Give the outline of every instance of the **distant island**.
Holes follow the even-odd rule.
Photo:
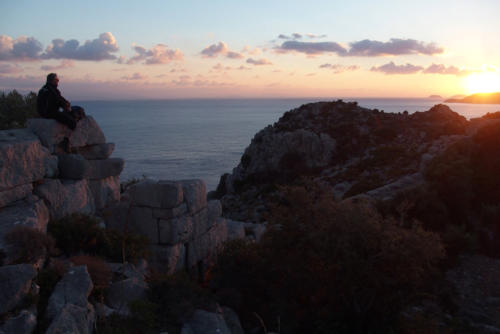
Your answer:
[[[431,95],[427,98],[432,99],[442,99],[442,96],[438,95]]]
[[[452,103],[461,103],[484,104],[500,104],[500,92],[495,92],[497,93],[478,93],[467,96],[463,98],[451,98],[446,100],[445,102]]]

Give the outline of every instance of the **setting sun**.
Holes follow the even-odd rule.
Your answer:
[[[466,89],[469,94],[480,93],[485,93],[500,92],[500,75],[496,72],[482,72],[480,73],[474,73],[468,76],[464,80],[464,84]]]

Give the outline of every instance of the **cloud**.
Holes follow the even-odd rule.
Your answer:
[[[323,42],[303,42],[295,40],[288,40],[284,42],[279,46],[275,48],[279,53],[296,52],[304,53],[310,55],[317,55],[327,53],[334,53],[342,57],[353,56],[371,57],[404,55],[413,54],[434,55],[443,53],[444,49],[434,43],[426,43],[412,39],[397,39],[393,38],[386,42],[374,41],[366,39],[364,40],[350,43],[350,48],[348,49],[336,42],[331,41]],[[326,35],[315,36],[310,38],[318,38],[323,37]]]
[[[434,63],[422,71],[424,72],[422,73],[429,74],[437,74],[450,75],[463,76],[468,74],[472,72],[467,70],[462,70],[454,66],[448,66],[448,67],[443,64],[434,64]]]
[[[434,43],[426,43],[412,39],[400,39],[394,38],[387,42],[374,41],[366,39],[361,41],[350,43],[350,49],[348,53],[349,56],[367,56],[372,57],[381,56],[417,54],[429,55],[440,54],[444,52],[443,48],[438,46]]]
[[[331,69],[336,74],[342,73],[348,71],[354,71],[359,69],[360,67],[356,65],[351,65],[347,66],[339,64],[331,64],[327,63],[319,66],[319,68],[327,69]]]
[[[127,80],[142,80],[147,79],[147,76],[144,75],[138,72],[137,72],[130,76],[123,76],[122,79]]]
[[[16,65],[8,64],[0,64],[0,74],[13,74],[23,72],[23,70],[20,66]]]
[[[111,53],[113,53],[119,50],[118,46],[114,37],[110,32],[101,33],[98,38],[92,40],[88,40],[81,46],[78,41],[74,39],[66,41],[62,39],[54,39],[51,44],[47,47],[45,53],[41,56],[46,59],[63,59],[86,60],[94,61],[111,60],[118,58]]]
[[[28,61],[38,60],[40,57],[40,53],[42,50],[42,46],[40,42],[33,37],[29,37],[21,36],[15,39],[13,39],[6,35],[0,35],[0,60]]]
[[[326,53],[335,53],[339,55],[345,55],[347,52],[347,50],[339,44],[335,42],[303,42],[292,40],[294,41],[287,41],[277,48],[278,52],[282,53],[291,52],[299,52],[304,53],[310,55],[316,55]]]
[[[132,64],[143,61],[147,65],[164,64],[168,63],[172,61],[180,61],[184,59],[184,54],[180,50],[176,49],[169,49],[167,45],[162,44],[158,44],[151,48],[152,49],[147,49],[143,47],[138,45],[131,48],[136,52],[136,56],[130,58],[127,62],[127,64]]]
[[[297,39],[301,39],[302,37],[302,35],[298,33],[294,33],[290,36],[283,34],[281,34],[277,37],[280,39],[290,40],[293,39],[293,40]]]
[[[216,65],[211,68],[217,71],[228,70],[229,70],[233,69],[229,66],[224,66],[220,63],[217,63]]]
[[[44,65],[40,67],[41,70],[48,71],[53,71],[67,68],[71,68],[74,67],[74,62],[70,60],[66,59],[63,59],[59,65],[50,66],[52,65]]]
[[[234,59],[240,59],[245,57],[240,53],[233,51],[229,50],[229,49],[226,43],[221,41],[217,44],[213,44],[205,48],[201,51],[202,56],[206,58],[214,58],[219,56],[220,55],[226,56],[227,58]]]
[[[249,58],[246,60],[246,64],[247,63],[255,65],[272,65],[272,63],[268,60],[264,58],[258,59]]]
[[[250,55],[258,55],[262,53],[262,51],[261,49],[257,47],[253,49],[249,46],[245,46],[242,50],[241,52],[244,53],[246,53]]]
[[[241,66],[240,66],[237,68],[235,69],[240,70],[251,70],[251,68],[243,66],[242,64]]]
[[[382,65],[378,67],[374,66],[370,70],[374,72],[381,72],[387,75],[398,74],[414,74],[423,70],[423,66],[416,66],[408,63],[404,65],[397,65],[393,62],[391,62],[384,65]]]
[[[315,39],[327,37],[327,35],[325,34],[319,35],[308,33],[309,34],[305,34],[308,38],[313,39]]]

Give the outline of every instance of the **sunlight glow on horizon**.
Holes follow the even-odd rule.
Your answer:
[[[482,71],[484,72],[475,73],[471,74],[464,79],[464,85],[466,90],[468,94],[483,93],[487,93],[500,92],[500,76],[498,72],[488,71]]]

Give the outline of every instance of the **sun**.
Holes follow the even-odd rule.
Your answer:
[[[490,71],[484,72],[474,73],[468,76],[464,80],[464,85],[466,89],[469,94],[481,93],[485,93],[500,92],[500,75],[496,72]]]

